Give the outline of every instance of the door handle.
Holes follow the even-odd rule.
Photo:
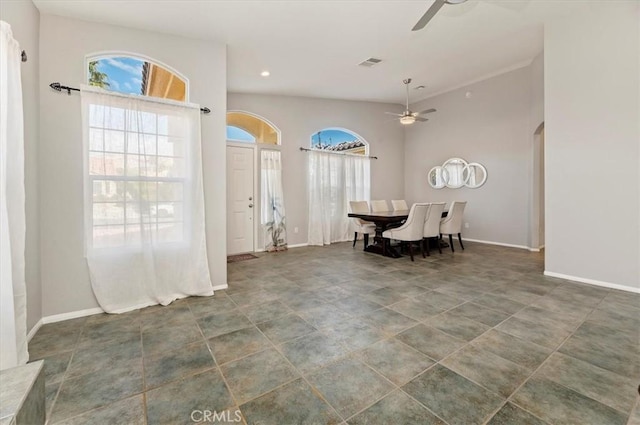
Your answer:
[[[249,204],[248,206],[249,208],[253,208],[253,204]]]

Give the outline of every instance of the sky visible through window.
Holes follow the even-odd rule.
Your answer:
[[[238,127],[230,125],[227,125],[227,140],[243,141],[248,142],[255,142],[256,138],[248,132]]]
[[[344,142],[349,142],[353,141],[358,140],[358,137],[352,134],[342,130],[334,129],[325,129],[313,135],[311,139],[311,144],[313,148],[320,149],[325,149],[329,146],[334,146]]]
[[[145,62],[138,59],[126,57],[111,57],[97,60],[96,70],[104,75],[101,80],[109,85],[102,86],[99,84],[92,83],[92,85],[100,86],[108,90],[128,94],[141,94],[142,78],[142,69]],[[90,74],[90,81],[94,80]]]

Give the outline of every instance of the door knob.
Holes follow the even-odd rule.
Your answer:
[[[249,201],[252,201],[253,199],[253,198],[251,195],[249,198]]]
[[[251,208],[253,207],[253,204],[249,204],[248,207]]]

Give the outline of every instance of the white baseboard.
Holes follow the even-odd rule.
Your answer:
[[[308,243],[302,243],[300,244],[288,245],[288,248],[295,248],[304,247],[308,246]]]
[[[30,342],[33,337],[41,327],[43,324],[43,319],[41,318],[33,327],[28,333],[27,336],[27,342]]]
[[[42,317],[42,324],[48,324],[87,316],[104,313],[104,310],[98,307],[94,308],[76,311],[54,315]]]
[[[213,286],[213,291],[215,292],[217,290],[223,290],[228,289],[228,284],[224,283],[226,284],[216,285],[218,286]]]
[[[472,239],[464,238],[463,237],[463,242],[467,241],[485,244],[500,246],[509,247],[528,250],[532,252],[539,252],[540,248],[532,248],[527,246],[521,245],[510,244],[498,242]]]
[[[546,276],[554,277],[573,281],[613,289],[636,293],[640,293],[640,288],[633,287],[596,280],[558,273],[545,270],[543,274]]]

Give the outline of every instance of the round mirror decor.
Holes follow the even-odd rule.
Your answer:
[[[430,186],[436,189],[441,189],[445,187],[453,189],[464,187],[473,189],[481,187],[487,181],[487,170],[482,164],[474,162],[469,163],[461,158],[454,157],[449,159],[441,166],[435,166],[428,172],[428,179]]]
[[[428,178],[429,183],[433,188],[437,189],[441,189],[445,187],[448,179],[448,174],[446,170],[441,166],[435,166],[429,171]]]
[[[468,164],[464,159],[460,158],[452,158],[444,162],[442,167],[446,170],[448,174],[448,178],[446,182],[446,187],[455,189],[464,186],[465,182],[463,178],[463,170]]]
[[[463,170],[463,177],[466,187],[473,189],[481,187],[486,181],[487,177],[487,173],[486,168],[482,165],[478,163],[469,163]]]

